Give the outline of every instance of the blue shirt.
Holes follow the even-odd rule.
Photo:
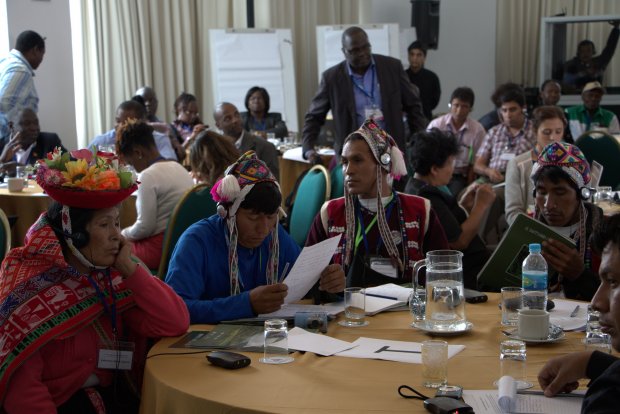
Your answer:
[[[216,323],[223,321],[257,316],[253,313],[250,301],[250,291],[256,287],[267,284],[266,269],[269,254],[270,234],[258,248],[250,249],[238,245],[237,250],[238,256],[240,295],[230,296],[230,281],[228,257],[228,247],[226,237],[227,230],[225,220],[215,215],[191,225],[182,235],[174,249],[165,280],[185,302],[189,310],[191,323]],[[279,249],[278,271],[280,279],[287,262],[291,267],[299,255],[300,248],[279,224],[278,227]]]
[[[0,138],[8,136],[10,132],[8,124],[20,109],[29,108],[37,113],[39,99],[33,82],[34,71],[29,63],[18,50],[13,49],[6,57],[0,60]]]
[[[382,109],[380,87],[376,72],[376,66],[374,61],[371,57],[371,64],[363,75],[356,74],[352,71],[350,66],[346,65],[349,74],[353,85],[356,113],[356,120],[359,128],[367,118],[366,109],[375,108]],[[385,129],[385,123],[383,117],[380,119],[375,119],[382,129]]]
[[[165,158],[177,161],[178,159],[170,141],[168,135],[161,133],[157,131],[153,131],[153,137],[157,148],[161,156]],[[91,143],[90,147],[94,146],[96,148],[101,145],[115,145],[116,140],[115,137],[115,129],[111,129],[105,133],[95,137]]]

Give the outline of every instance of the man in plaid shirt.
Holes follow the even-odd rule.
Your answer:
[[[530,122],[526,116],[525,96],[522,89],[517,90],[511,89],[500,97],[500,117],[503,122],[489,130],[478,152],[473,170],[485,180],[494,183],[500,183],[504,181],[504,176],[509,160],[533,148],[536,142],[536,138]]]

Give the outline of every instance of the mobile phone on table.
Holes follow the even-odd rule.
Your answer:
[[[480,303],[485,302],[488,300],[488,296],[484,293],[476,290],[470,289],[465,288],[464,291],[465,299],[467,303]]]

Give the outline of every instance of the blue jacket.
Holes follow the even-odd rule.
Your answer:
[[[215,214],[190,226],[183,234],[174,249],[165,281],[173,288],[185,302],[189,310],[191,323],[217,323],[222,321],[256,316],[251,309],[249,291],[258,286],[267,284],[266,271],[271,236],[268,236],[258,248],[251,249],[237,246],[241,294],[230,297],[230,282],[228,258],[227,231],[225,221]],[[278,226],[279,250],[279,259],[278,270],[280,279],[287,262],[292,266],[300,252],[300,248],[279,224]]]

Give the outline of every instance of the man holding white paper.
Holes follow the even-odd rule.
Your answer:
[[[597,351],[585,351],[554,358],[548,361],[538,375],[538,380],[546,396],[551,397],[563,392],[571,392],[579,386],[578,379],[589,378],[588,390],[583,402],[581,413],[618,413],[618,396],[620,392],[620,361],[617,357]],[[592,300],[592,305],[594,309],[600,312],[600,321],[602,331],[611,335],[612,339],[612,345],[616,351],[620,351],[620,214],[616,214],[607,220],[593,235],[594,245],[602,254],[599,272],[601,283]]]
[[[281,212],[281,195],[278,183],[264,162],[258,159],[253,151],[249,151],[240,157],[235,164],[228,167],[224,178],[216,183],[210,193],[218,204],[218,214],[194,224],[184,232],[174,250],[166,280],[185,302],[189,310],[191,323],[217,323],[221,321],[253,317],[259,314],[270,313],[280,309],[288,292],[288,286],[281,282],[287,270],[298,258],[301,250],[277,222]],[[321,270],[319,277],[320,289],[333,293],[343,291],[345,282],[344,274],[340,265],[328,265]]]

